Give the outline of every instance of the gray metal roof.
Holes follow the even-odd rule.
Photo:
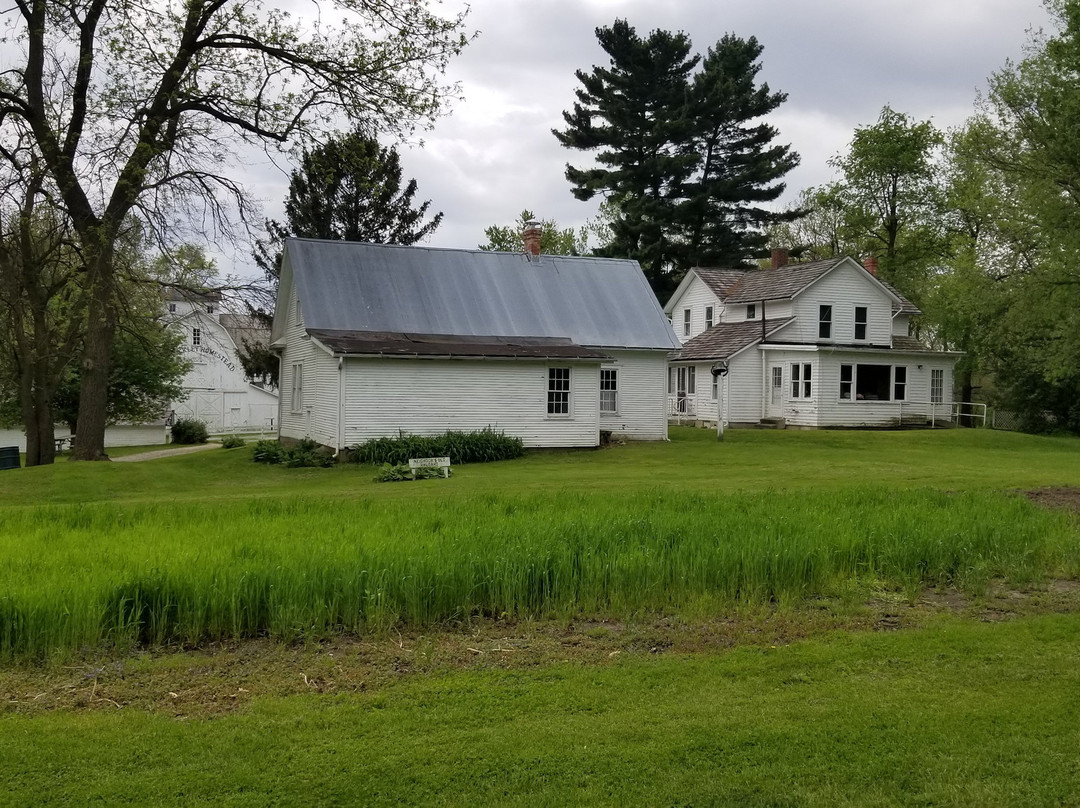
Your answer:
[[[637,263],[631,260],[542,255],[538,262],[521,254],[306,239],[286,239],[284,268],[295,282],[307,330],[428,334],[433,335],[567,338],[580,346],[673,349],[680,345]]]

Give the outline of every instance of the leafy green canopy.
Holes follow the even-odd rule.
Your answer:
[[[765,248],[765,225],[778,220],[798,218],[798,212],[773,213],[760,206],[779,197],[785,186],[779,180],[799,162],[791,147],[771,144],[778,131],[759,120],[785,101],[786,94],[770,92],[767,84],[756,85],[762,47],[753,36],[747,40],[728,34],[702,57],[690,54],[692,44],[686,34],[656,30],[644,39],[623,19],[596,30],[598,41],[610,58],[610,66],[575,71],[581,85],[572,111],[563,113],[566,129],[552,131],[565,147],[596,153],[596,165],[585,169],[567,165],[566,175],[577,198],[585,200],[603,192],[619,209],[611,225],[612,239],[601,252],[639,259],[654,289],[661,297],[671,291],[685,268],[706,263],[740,263]]]

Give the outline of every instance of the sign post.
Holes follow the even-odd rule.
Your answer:
[[[718,378],[720,383],[718,386],[720,393],[719,399],[717,403],[717,441],[721,443],[724,439],[724,420],[726,400],[726,379],[729,369],[727,360],[720,360],[712,366],[711,372],[714,378]]]

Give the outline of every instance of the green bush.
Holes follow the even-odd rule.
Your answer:
[[[407,463],[394,465],[385,462],[380,468],[374,479],[377,482],[405,481],[436,478],[443,476],[442,469],[437,467],[424,467],[415,469],[415,478],[411,468]],[[452,469],[447,469],[447,476],[452,475]]]
[[[172,444],[202,444],[208,441],[208,431],[205,423],[199,420],[191,418],[183,418],[178,420],[173,424],[171,434]]]
[[[520,438],[509,436],[489,428],[472,432],[449,431],[437,436],[420,436],[401,433],[396,438],[378,438],[350,447],[349,457],[352,462],[395,465],[405,463],[412,458],[448,456],[452,464],[487,462],[517,458],[524,454],[524,445]]]
[[[257,441],[254,448],[253,457],[254,462],[270,464],[281,464],[291,468],[298,468],[303,467],[312,468],[333,466],[336,462],[334,457],[328,453],[314,440],[305,438],[299,441],[291,448],[284,447],[278,441],[268,440]]]
[[[230,435],[223,438],[221,442],[222,448],[227,449],[239,448],[245,446],[245,440],[237,435]]]

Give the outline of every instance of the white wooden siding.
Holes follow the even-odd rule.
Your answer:
[[[315,425],[313,421],[316,388],[315,346],[304,330],[302,321],[295,315],[295,286],[289,289],[289,305],[285,332],[286,344],[281,359],[279,386],[279,420],[281,437],[297,438],[314,437]],[[301,412],[293,413],[293,366],[297,363],[303,364],[303,399]],[[333,446],[336,440],[326,444]]]
[[[636,440],[667,440],[667,351],[622,351],[604,349],[615,359],[614,363],[604,362],[603,368],[615,368],[618,372],[617,413],[600,412],[600,428]]]
[[[720,322],[724,307],[715,294],[701,279],[695,276],[679,300],[674,303],[672,310],[672,326],[679,340],[684,343],[702,333],[705,329],[705,307],[710,306],[714,307],[713,318],[713,324]],[[691,309],[691,330],[688,337],[684,332],[684,312],[687,308]]]
[[[863,270],[845,263],[828,273],[795,299],[793,312],[797,319],[778,333],[772,340],[806,343],[828,342],[846,344],[854,343],[854,310],[856,306],[866,306],[868,311],[867,344],[890,345],[893,326],[891,300]],[[822,339],[818,337],[819,309],[821,305],[832,305],[832,326],[830,339]]]
[[[909,336],[910,332],[910,314],[901,312],[896,314],[893,318],[892,336]]]
[[[928,357],[924,354],[843,352],[821,355],[820,372],[822,384],[816,394],[820,404],[819,426],[880,426],[895,424],[901,416],[906,418],[918,414],[935,414],[938,421],[948,420],[953,400],[953,361],[949,359]],[[841,364],[874,364],[907,367],[907,387],[904,401],[863,401],[839,399],[840,369]],[[934,368],[943,370],[943,402],[930,408],[931,372]]]
[[[347,358],[345,362],[345,445],[351,445],[377,437],[397,435],[399,430],[418,435],[438,434],[450,429],[469,431],[490,427],[521,438],[527,447],[597,446],[599,439],[599,364],[565,364],[516,360],[416,360]],[[571,366],[571,417],[551,417],[547,416],[548,367]]]
[[[755,305],[755,320],[761,319],[764,311],[764,316],[769,319],[782,319],[792,316],[792,302],[788,300],[777,300],[773,301],[758,301]],[[747,304],[741,303],[728,306],[724,313],[723,322],[742,322],[747,321]]]

